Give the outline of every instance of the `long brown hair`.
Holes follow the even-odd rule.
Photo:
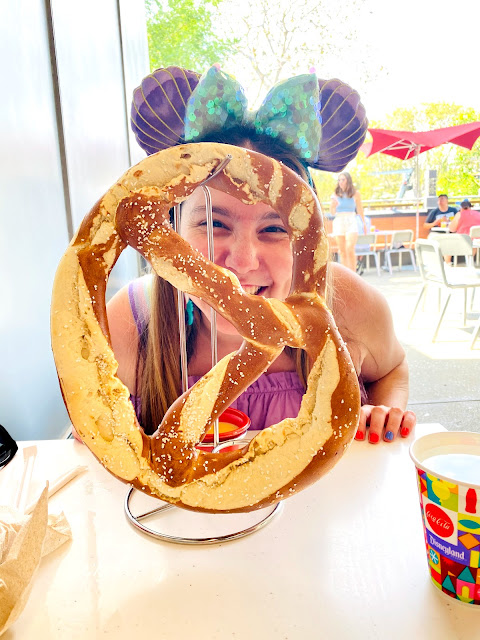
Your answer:
[[[152,273],[151,308],[149,321],[140,336],[135,379],[135,396],[140,399],[140,423],[147,434],[153,433],[161,422],[167,410],[181,393],[180,348],[176,289],[160,277]],[[246,147],[282,162],[297,173],[307,182],[312,184],[307,168],[283,144],[269,137],[258,135],[253,128],[237,127],[228,130],[228,135],[209,136],[208,141],[230,144],[241,147]],[[296,369],[301,381],[305,387],[309,369],[307,355],[303,350],[287,347],[286,351],[295,363]],[[194,353],[198,328],[203,320],[203,314],[194,304],[194,322],[186,327],[187,341],[187,362]]]
[[[356,189],[353,184],[352,176],[347,172],[341,172],[338,177],[343,176],[347,179],[347,186],[345,190],[342,190],[338,183],[335,191],[335,195],[342,197],[346,197],[351,198],[356,194]]]

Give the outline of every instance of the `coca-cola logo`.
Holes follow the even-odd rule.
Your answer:
[[[450,537],[454,531],[454,525],[450,517],[440,508],[436,505],[430,503],[425,506],[425,514],[429,524],[434,533],[444,538]]]

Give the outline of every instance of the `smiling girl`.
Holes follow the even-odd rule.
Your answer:
[[[363,139],[366,122],[357,103],[352,117],[352,105],[342,97],[343,85],[337,81],[323,81],[322,135],[314,142],[321,149],[318,155],[310,141],[317,135],[302,124],[302,118],[312,122],[318,114],[290,113],[291,109],[266,96],[276,108],[270,110],[280,115],[280,126],[275,130],[270,123],[267,128],[242,116],[246,121],[232,124],[232,107],[239,98],[238,84],[231,93],[234,97],[228,102],[227,97],[229,77],[213,69],[213,86],[201,86],[200,97],[208,101],[206,125],[200,128],[201,108],[189,96],[198,79],[198,75],[171,67],[146,78],[141,92],[134,94],[133,127],[140,144],[150,153],[170,145],[173,132],[180,129],[176,117],[167,122],[164,110],[166,95],[177,113],[200,129],[194,140],[225,143],[256,151],[286,164],[304,180],[311,183],[306,164],[315,158],[315,167],[338,171],[338,149],[343,164],[354,156]],[[354,273],[341,265],[332,263],[329,267],[330,303],[336,322],[354,363],[362,391],[362,409],[356,439],[368,438],[370,442],[391,442],[399,432],[405,438],[415,425],[415,415],[406,409],[408,394],[408,371],[404,352],[394,334],[390,311],[383,297]],[[119,291],[109,303],[107,309],[112,345],[119,364],[118,376],[130,390],[140,423],[148,434],[155,431],[165,412],[181,392],[180,353],[176,289],[152,273],[139,279]],[[293,260],[289,236],[278,214],[266,203],[246,204],[220,190],[214,178],[209,184],[213,215],[214,262],[234,273],[247,293],[284,300],[290,291]],[[286,348],[268,369],[232,405],[250,416],[253,429],[261,429],[298,414],[308,372],[308,364],[303,351]],[[211,369],[210,306],[192,297],[187,304],[187,347],[189,386]],[[179,233],[196,249],[207,257],[207,223],[203,189],[199,188],[181,205]],[[230,323],[217,314],[217,339],[218,359],[240,348],[242,339]],[[304,100],[304,90],[312,76],[301,76],[302,80],[292,90],[282,87],[282,96],[292,97],[301,86],[301,105],[315,104],[315,100]],[[338,116],[338,99],[342,100],[350,129],[335,120],[329,125],[328,108]],[[350,133],[344,146],[336,142],[334,152],[328,153],[329,138],[336,135],[337,127]],[[222,100],[227,100],[226,112],[213,129],[211,123]],[[302,133],[296,136],[289,131],[283,136],[288,121]],[[186,140],[184,132],[178,134],[178,143]],[[359,130],[355,145],[350,139]],[[347,96],[357,95],[349,89]]]

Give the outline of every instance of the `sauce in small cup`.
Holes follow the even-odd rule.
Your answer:
[[[245,414],[239,410],[231,408],[227,408],[219,417],[219,441],[222,443],[232,440],[237,440],[244,437],[251,424],[250,418]],[[214,447],[213,425],[205,435],[202,442],[196,446],[203,451],[212,451]],[[221,451],[227,451],[238,447],[241,445],[232,445],[232,447],[222,447]]]

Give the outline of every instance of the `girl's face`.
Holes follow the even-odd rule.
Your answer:
[[[347,187],[347,179],[345,175],[341,174],[340,174],[338,178],[338,184],[339,186],[342,191],[345,191]]]
[[[214,248],[214,261],[217,265],[227,268],[237,276],[246,293],[268,297],[274,297],[282,300],[286,298],[290,289],[292,274],[293,258],[288,233],[279,215],[267,204],[248,205],[221,191],[209,187],[211,193],[212,205]],[[203,189],[198,187],[182,206],[181,211],[180,234],[195,248],[208,258],[206,210]],[[236,335],[234,327],[217,313],[217,331]],[[194,298],[195,303],[209,320],[211,307],[201,300]]]

